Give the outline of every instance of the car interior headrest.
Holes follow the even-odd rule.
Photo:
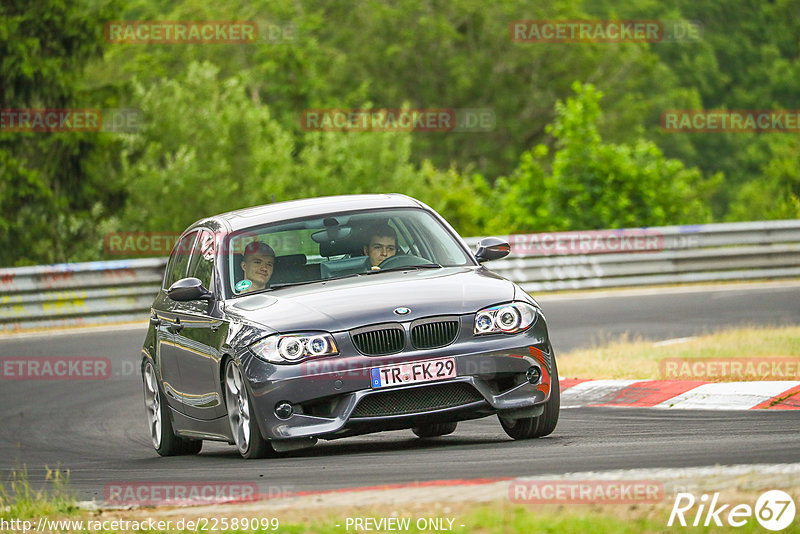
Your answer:
[[[324,257],[338,256],[348,254],[351,256],[363,256],[363,241],[356,236],[349,236],[348,238],[332,241],[328,241],[320,243],[320,255]]]
[[[307,262],[307,258],[305,254],[299,253],[301,254],[293,254],[280,256],[276,257],[275,262],[275,269],[283,267],[294,267],[306,264]]]
[[[244,272],[241,265],[243,258],[243,254],[239,253],[233,253],[233,266],[234,279],[236,283],[244,279]]]

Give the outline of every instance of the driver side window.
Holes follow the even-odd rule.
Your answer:
[[[189,266],[188,276],[199,278],[205,288],[211,289],[211,282],[212,278],[215,252],[214,248],[215,246],[213,233],[207,230],[203,230],[195,243],[191,258],[191,262]]]
[[[197,236],[197,232],[193,231],[181,238],[175,246],[169,260],[167,272],[165,278],[164,289],[168,289],[172,284],[186,276],[187,268],[195,239]]]

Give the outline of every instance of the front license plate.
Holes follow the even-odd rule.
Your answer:
[[[413,362],[395,365],[371,368],[371,380],[373,389],[391,386],[448,379],[456,377],[456,367],[454,357]]]

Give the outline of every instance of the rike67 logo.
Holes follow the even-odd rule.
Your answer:
[[[793,522],[796,511],[796,506],[793,498],[788,494],[779,490],[771,490],[760,495],[753,508],[747,504],[740,504],[733,506],[729,504],[722,505],[718,503],[720,493],[715,493],[710,497],[704,493],[698,500],[692,493],[678,493],[668,521],[667,526],[673,526],[676,522],[682,526],[715,526],[722,527],[725,523],[732,527],[740,527],[745,525],[754,517],[763,528],[773,531],[779,531],[785,529]]]

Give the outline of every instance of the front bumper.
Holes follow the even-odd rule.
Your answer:
[[[511,417],[535,413],[530,409],[547,401],[550,393],[550,379],[554,358],[542,317],[526,332],[513,335],[472,336],[472,317],[462,317],[459,335],[453,344],[437,349],[407,351],[387,356],[365,356],[358,353],[347,332],[333,334],[340,351],[338,356],[314,359],[295,365],[276,365],[263,361],[248,351],[242,358],[243,369],[252,393],[254,416],[264,437],[273,441],[312,437],[329,439],[384,430],[407,428],[426,423],[468,420],[500,412]],[[455,358],[457,376],[451,379],[372,389],[370,369],[376,367],[446,357]],[[274,411],[278,403],[291,403],[294,413],[286,418],[279,418]],[[532,366],[541,369],[541,379],[533,384],[525,375]]]

